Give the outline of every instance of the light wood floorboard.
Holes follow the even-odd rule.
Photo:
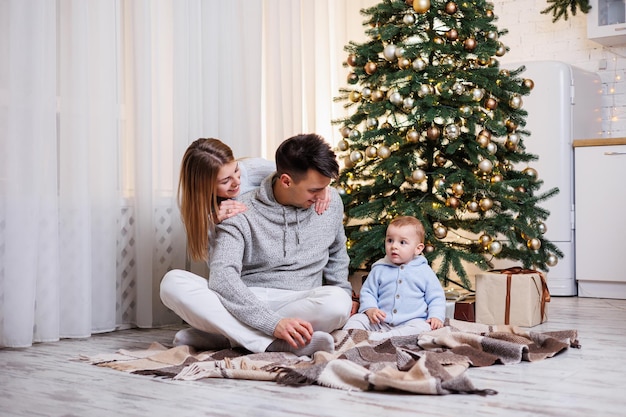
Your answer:
[[[225,417],[332,416],[475,416],[564,416],[573,417],[604,416],[626,416],[626,395],[624,391],[624,374],[626,367],[626,300],[597,299],[570,297],[553,297],[549,307],[549,321],[533,329],[542,330],[578,329],[582,349],[570,349],[554,358],[535,363],[470,368],[467,373],[477,388],[490,388],[498,390],[498,395],[484,397],[471,395],[426,396],[394,393],[349,392],[316,386],[294,388],[266,382],[213,379],[192,382],[163,380],[147,376],[132,375],[71,360],[81,354],[111,353],[121,348],[130,349],[145,348],[151,342],[156,341],[169,346],[177,328],[125,330],[83,339],[40,344],[24,349],[0,349],[0,416],[108,416],[221,416]]]

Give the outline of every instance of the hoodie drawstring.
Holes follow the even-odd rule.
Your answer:
[[[287,255],[287,243],[288,225],[286,209],[283,205],[282,209],[283,211],[283,218],[284,222],[283,229],[283,247],[284,257],[288,256]],[[300,225],[299,220],[298,211],[299,210],[295,209],[296,225],[296,229],[295,233],[296,237],[296,244],[299,245],[300,243]]]

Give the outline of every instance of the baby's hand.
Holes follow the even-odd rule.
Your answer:
[[[371,323],[374,323],[379,324],[384,320],[386,316],[385,312],[379,309],[375,308],[371,308],[367,310],[366,309],[365,313],[368,317]]]
[[[433,317],[426,320],[426,322],[430,324],[432,330],[438,329],[443,327],[443,325],[442,321],[437,318]]]

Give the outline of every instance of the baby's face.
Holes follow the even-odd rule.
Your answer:
[[[387,228],[385,243],[385,248],[386,254],[390,261],[397,265],[405,264],[411,261],[415,256],[420,254],[424,248],[424,244],[419,240],[415,227],[407,225],[408,226],[398,226],[392,225]]]

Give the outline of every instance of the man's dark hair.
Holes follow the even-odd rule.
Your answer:
[[[338,178],[339,166],[336,160],[336,156],[327,142],[319,135],[311,133],[297,135],[285,140],[277,149],[275,156],[277,171],[278,175],[287,174],[296,182],[301,180],[306,174],[309,169],[314,169],[324,176],[333,179]]]

